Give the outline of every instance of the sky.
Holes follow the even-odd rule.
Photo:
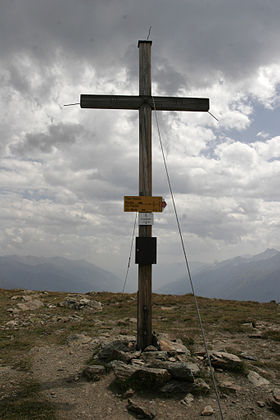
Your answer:
[[[138,95],[138,40],[146,40],[151,26],[152,54],[152,93],[157,96],[206,97],[210,99],[210,111],[219,121],[207,113],[173,112],[158,112],[157,116],[189,261],[212,262],[247,254],[255,254],[269,248],[280,249],[280,191],[279,187],[280,161],[280,127],[279,122],[280,100],[280,0],[101,0],[0,0],[0,224],[0,255],[61,256],[72,259],[84,259],[123,277],[126,270],[135,214],[123,212],[123,195],[138,195],[138,111],[81,109],[79,105],[63,106],[79,102],[80,94],[105,94]],[[159,144],[157,127],[153,116],[153,195],[164,197],[168,205],[164,212],[155,214],[153,233],[158,239],[158,265],[154,267],[155,276],[162,281],[177,279],[183,258]],[[135,268],[133,256],[132,274]]]

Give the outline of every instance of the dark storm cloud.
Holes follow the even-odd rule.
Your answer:
[[[138,39],[146,38],[149,26],[153,25],[151,37],[156,45],[155,65],[155,76],[163,91],[180,88],[187,74],[195,84],[217,77],[217,72],[221,72],[232,78],[248,77],[258,66],[271,63],[280,58],[278,43],[280,32],[280,2],[271,0],[265,2],[258,0],[222,0],[188,1],[146,0],[142,1],[120,0],[112,1],[96,0],[92,1],[60,0],[3,0],[0,17],[1,37],[0,41],[2,58],[24,51],[36,60],[51,64],[57,58],[58,51],[66,58],[87,61],[99,71],[106,72],[124,65],[135,69],[135,57],[130,53],[132,46],[136,46]]]
[[[67,149],[77,141],[83,135],[85,131],[83,127],[79,124],[58,124],[48,126],[48,129],[46,133],[27,133],[23,139],[23,140],[15,144],[11,144],[10,147],[11,152],[17,155],[31,158],[37,156],[38,152],[43,154],[52,153],[55,148]]]
[[[236,142],[233,129],[242,131],[251,124],[256,100],[268,105],[278,103],[276,89],[279,78],[280,1],[276,0],[102,0],[2,0],[0,6],[0,95],[2,108],[0,185],[5,194],[0,197],[2,211],[0,239],[11,252],[17,253],[17,244],[24,243],[24,252],[38,252],[38,237],[44,253],[80,256],[87,247],[87,258],[94,258],[95,251],[102,247],[104,266],[108,267],[108,241],[116,244],[117,253],[121,256],[124,237],[127,233],[128,215],[123,214],[122,195],[136,195],[138,191],[138,113],[133,111],[80,110],[79,106],[63,108],[63,104],[78,102],[80,93],[100,93],[138,94],[138,39],[146,39],[151,24],[153,91],[161,95],[194,95],[210,97],[220,121],[219,125],[208,115],[198,116],[188,113],[159,113],[158,117],[175,195],[185,232],[194,238],[192,245],[197,250],[209,246],[218,249],[226,243],[236,243],[236,253],[244,237],[261,248],[268,237],[278,243],[279,211],[278,192],[279,166],[278,139],[258,138],[258,144]],[[153,191],[155,195],[164,195],[169,205],[156,226],[166,235],[169,255],[175,255],[170,237],[175,236],[175,226],[170,217],[172,207],[157,139],[157,127],[154,123],[153,168]],[[271,133],[259,115],[260,110],[255,117],[261,123],[257,131]],[[56,234],[60,223],[65,234],[60,244]],[[113,232],[122,235],[116,239]],[[50,234],[49,225],[55,226]],[[8,201],[6,192],[11,191]]]

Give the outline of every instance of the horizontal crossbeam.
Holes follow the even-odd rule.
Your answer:
[[[171,111],[194,111],[207,112],[209,109],[209,98],[169,97],[135,96],[113,95],[100,95],[84,94],[80,96],[80,104],[81,108],[117,109],[122,109],[137,110],[144,104],[148,104],[152,110]]]

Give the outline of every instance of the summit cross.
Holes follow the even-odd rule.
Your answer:
[[[139,54],[139,96],[109,95],[102,95],[82,94],[80,97],[80,108],[87,108],[112,109],[118,109],[139,110],[139,196],[152,196],[152,110],[161,111],[189,111],[208,112],[209,108],[209,98],[165,97],[152,96],[151,91],[151,49],[152,41],[148,40],[141,40],[138,42]],[[152,343],[152,264],[148,263],[138,263],[138,270],[137,316],[137,347],[142,350]],[[152,225],[139,225],[139,238],[152,238]]]

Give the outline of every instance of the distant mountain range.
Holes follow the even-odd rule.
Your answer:
[[[280,301],[280,252],[275,249],[268,249],[264,252],[253,256],[238,257],[202,267],[200,270],[193,272],[192,278],[196,295],[201,296],[225,299],[246,300],[252,300],[262,302],[274,300]],[[155,292],[165,294],[183,294],[192,292],[187,275],[185,277],[161,287]]]
[[[201,296],[225,299],[248,300],[263,302],[274,300],[280,301],[280,252],[275,249],[268,249],[264,252],[253,256],[242,256],[212,264],[190,263],[191,272],[196,295]],[[122,280],[115,275],[83,260],[70,260],[59,257],[45,258],[47,257],[19,256],[1,256],[0,261],[0,288],[11,289],[15,288],[28,289],[85,293],[89,291],[102,291],[121,292],[123,285]],[[157,293],[166,294],[183,294],[192,292],[187,275],[153,290]]]
[[[82,260],[75,261],[59,257],[50,258],[27,256],[22,257],[18,256],[2,256],[0,259],[0,288],[11,289],[16,288],[38,290],[58,291],[84,293],[91,291],[105,291],[120,292],[122,289],[122,282],[117,276],[94,265]]]

